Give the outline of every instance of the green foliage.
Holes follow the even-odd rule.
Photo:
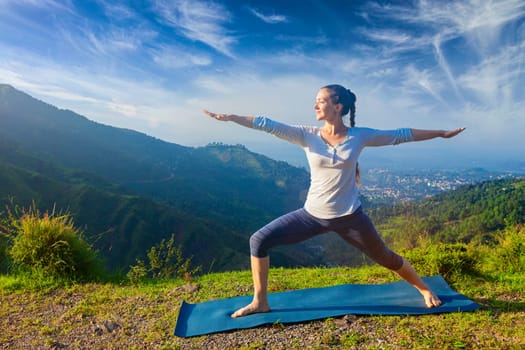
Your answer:
[[[127,274],[127,277],[129,281],[133,284],[138,284],[146,278],[148,274],[148,269],[145,264],[143,260],[138,259],[136,265],[130,266],[130,268]]]
[[[1,211],[0,213],[0,273],[7,273],[9,264],[8,247],[10,243],[10,236],[8,233],[9,221]]]
[[[0,273],[6,273],[7,271],[7,267],[9,263],[8,260],[7,247],[8,249],[8,242],[6,238],[1,235],[0,236]]]
[[[489,247],[491,253],[486,255],[488,258],[488,264],[494,271],[510,273],[521,273],[525,272],[525,226],[518,225],[506,229],[496,235],[497,243],[494,247]]]
[[[103,273],[100,260],[90,246],[82,239],[82,234],[74,225],[72,218],[69,214],[42,213],[33,206],[26,210],[22,209],[19,215],[9,213],[8,219],[3,227],[3,235],[10,240],[7,252],[12,262],[13,268],[17,272],[40,274],[46,277],[74,280],[92,280],[102,277]]]
[[[478,251],[475,247],[460,243],[449,244],[441,243],[428,243],[428,244],[407,251],[403,254],[411,263],[419,274],[424,275],[442,275],[446,280],[456,281],[462,278],[466,275],[478,275]]]
[[[507,179],[488,181],[473,185],[464,186],[452,191],[441,193],[421,202],[405,203],[391,207],[382,207],[370,208],[369,214],[376,225],[385,235],[388,243],[395,243],[401,241],[409,243],[422,234],[431,237],[435,240],[445,242],[468,242],[473,240],[486,239],[491,239],[494,232],[516,225],[525,224],[525,178],[512,178]]]
[[[151,248],[147,253],[147,265],[143,260],[137,259],[137,265],[131,266],[127,275],[129,280],[133,283],[137,283],[142,280],[148,277],[156,279],[184,278],[189,279],[193,275],[199,272],[201,269],[200,267],[192,268],[192,258],[184,258],[181,245],[175,245],[175,236],[171,235],[170,240],[162,239],[161,242]]]

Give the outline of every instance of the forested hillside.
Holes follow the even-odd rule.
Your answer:
[[[126,269],[138,258],[143,257],[149,248],[173,233],[186,254],[205,269],[224,270],[246,267],[248,237],[258,227],[281,213],[300,206],[308,183],[307,171],[250,152],[243,147],[214,144],[199,148],[191,148],[165,142],[134,131],[115,128],[93,122],[73,112],[59,109],[37,100],[7,85],[0,85],[0,197],[1,211],[8,203],[26,207],[33,202],[42,210],[58,209],[71,212],[77,225],[83,228],[88,239],[106,260],[109,269]],[[275,255],[275,263],[284,265],[319,264],[319,260],[298,247]]]
[[[191,214],[157,202],[106,182],[87,173],[62,169],[52,163],[25,156],[26,167],[20,167],[5,161],[5,151],[11,151],[8,147],[0,147],[0,213],[6,214],[7,207],[12,210],[17,206],[27,208],[34,202],[38,208],[67,212],[71,214],[77,226],[83,229],[86,239],[93,244],[109,269],[126,269],[138,258],[142,258],[146,252],[156,241],[175,233],[179,243],[183,245],[185,250],[192,253],[196,264],[207,266],[211,263],[208,256],[220,257],[227,253],[233,265],[221,265],[224,261],[217,261],[216,269],[227,268],[245,261],[241,237],[211,221],[206,221]],[[12,158],[13,152],[8,152],[8,156]],[[216,239],[222,233],[223,239]]]
[[[506,227],[525,223],[525,178],[511,178],[482,182],[477,184],[463,186],[453,191],[441,193],[423,201],[387,207],[375,208],[369,212],[382,230],[384,236],[395,244],[401,246],[413,246],[417,244],[417,240],[422,238],[445,242],[468,242],[472,240],[485,241],[493,240],[494,233]]]

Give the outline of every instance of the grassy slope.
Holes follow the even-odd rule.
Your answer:
[[[447,349],[459,348],[478,349],[506,348],[517,349],[525,348],[525,277],[520,274],[485,274],[481,277],[466,277],[460,281],[451,281],[453,288],[465,294],[483,306],[483,310],[467,313],[454,313],[428,316],[346,317],[293,325],[276,324],[259,328],[185,339],[172,336],[180,301],[198,302],[250,293],[251,284],[249,271],[201,275],[192,281],[175,280],[135,286],[112,284],[78,284],[63,288],[33,291],[17,287],[14,278],[0,276],[0,317],[3,329],[0,333],[0,348],[51,348],[158,349],[199,349],[203,348],[280,349],[412,348]],[[396,280],[391,273],[379,267],[367,267],[357,269],[339,268],[272,269],[269,290],[275,291],[349,283],[381,283]]]

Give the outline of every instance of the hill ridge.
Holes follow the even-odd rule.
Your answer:
[[[173,232],[189,257],[194,255],[196,263],[220,269],[229,269],[245,266],[248,234],[266,221],[286,211],[301,206],[300,194],[308,185],[308,175],[305,171],[252,152],[240,146],[211,145],[197,148],[183,146],[163,141],[139,132],[96,123],[71,111],[58,109],[8,85],[0,85],[0,152],[2,161],[41,175],[56,177],[67,183],[71,181],[88,185],[82,188],[81,195],[72,195],[72,187],[61,186],[64,191],[56,193],[57,199],[48,191],[45,196],[39,195],[35,183],[26,188],[26,192],[35,195],[43,210],[56,202],[74,211],[79,225],[86,228],[88,235],[96,236],[111,229],[136,240],[135,257],[143,257],[147,249]],[[108,242],[103,245],[99,239],[95,245],[111,262],[112,269],[126,268],[135,261],[132,257],[122,258],[115,253],[121,250]],[[118,214],[129,200],[121,195],[130,194],[141,198],[136,209],[129,207],[130,215]],[[276,263],[297,264],[294,254],[276,255]],[[0,199],[17,195],[0,184]],[[155,203],[156,210],[145,211],[146,203]],[[139,232],[143,222],[149,222],[145,229],[152,230]],[[91,218],[82,213],[93,213],[100,216]],[[171,224],[162,223],[167,214]],[[103,202],[95,203],[92,198],[98,198]],[[93,209],[106,209],[106,214]],[[106,198],[122,198],[117,202]],[[29,201],[26,197],[23,205],[27,206]],[[26,183],[32,180],[22,176]],[[212,237],[222,236],[222,241]]]

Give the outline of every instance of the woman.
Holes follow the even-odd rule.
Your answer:
[[[218,114],[203,110],[207,115],[221,121],[232,121],[243,126],[265,131],[302,147],[306,153],[311,173],[311,181],[306,201],[303,208],[281,216],[252,235],[250,239],[251,265],[254,288],[254,296],[250,304],[234,312],[231,316],[235,318],[251,314],[270,311],[267,295],[267,285],[269,266],[268,250],[274,246],[300,242],[322,233],[333,231],[366,254],[377,263],[394,271],[422,294],[427,307],[438,307],[442,302],[420,278],[409,263],[403,258],[389,249],[382,240],[368,217],[362,210],[358,195],[359,172],[357,166],[358,156],[364,147],[392,145],[404,142],[427,140],[439,137],[448,138],[455,136],[465,129],[461,128],[452,131],[438,130],[399,129],[395,130],[379,130],[355,127],[355,108],[356,96],[349,90],[339,85],[329,85],[319,89],[314,107],[317,120],[325,123],[322,127],[310,126],[291,126],[274,121],[264,117],[242,116],[230,114]],[[350,112],[350,128],[344,124],[343,117]]]

